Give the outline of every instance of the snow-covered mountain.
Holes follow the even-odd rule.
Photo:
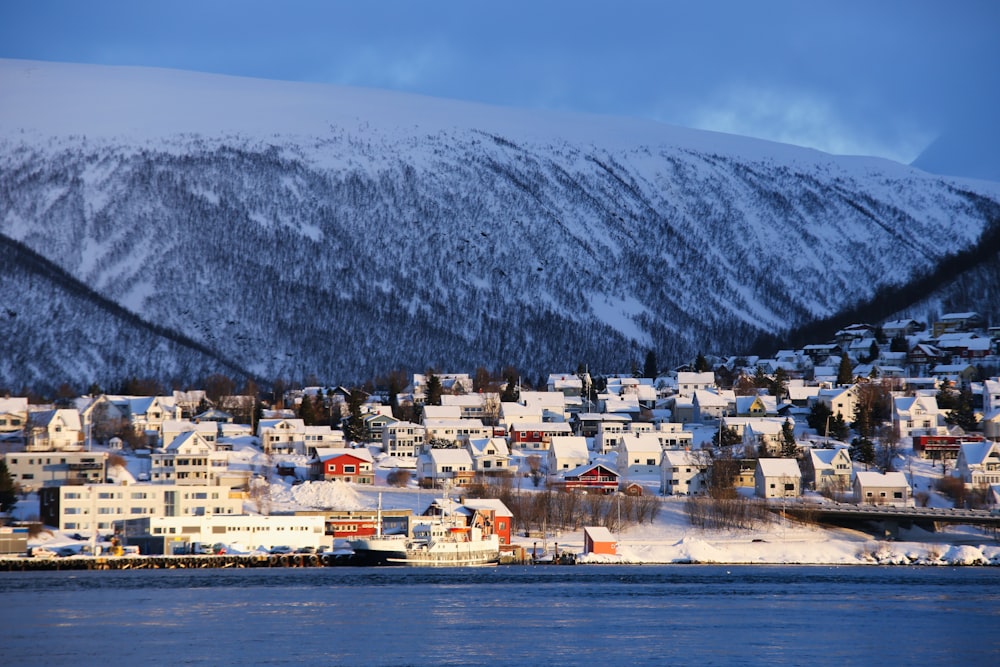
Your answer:
[[[882,159],[834,156],[790,146],[633,120],[515,110],[387,92],[147,69],[0,60],[0,233],[17,248],[33,251],[102,299],[129,311],[101,340],[74,334],[68,323],[101,329],[92,306],[67,299],[63,279],[39,289],[38,279],[5,259],[0,273],[3,356],[21,361],[0,366],[0,384],[113,381],[121,376],[118,361],[145,353],[118,347],[126,328],[139,327],[172,349],[138,364],[164,380],[196,383],[205,364],[232,375],[240,368],[263,379],[315,376],[333,381],[358,381],[395,368],[497,369],[510,363],[530,375],[587,364],[596,371],[625,371],[651,348],[665,364],[688,360],[697,352],[742,352],[758,334],[781,332],[870,297],[882,286],[905,284],[953,252],[972,246],[1000,209],[1000,184],[942,178]],[[4,310],[17,312],[18,328],[3,319]]]

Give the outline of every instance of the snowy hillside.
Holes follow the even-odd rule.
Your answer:
[[[904,284],[949,253],[975,244],[1000,202],[1000,185],[935,177],[883,159],[833,157],[807,149],[632,120],[519,111],[384,92],[144,69],[0,61],[0,85],[7,101],[0,108],[0,234],[29,248],[142,321],[265,378],[316,376],[341,381],[363,380],[393,368],[496,369],[508,363],[533,374],[589,363],[598,372],[622,371],[652,348],[665,364],[687,360],[697,352],[741,352],[761,332],[779,332],[871,296],[882,284]],[[3,368],[0,383],[113,380],[116,372],[106,352],[52,324],[47,301],[20,299],[29,280],[4,263],[0,304],[36,326],[2,344],[28,358],[86,353],[89,364],[60,379],[22,365]],[[153,360],[148,372],[166,378],[174,371]],[[93,315],[83,307],[68,317],[83,321]]]

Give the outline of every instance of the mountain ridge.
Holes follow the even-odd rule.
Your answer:
[[[314,135],[304,131],[325,109],[303,108],[302,96],[274,104],[299,108],[284,132],[166,132],[153,117],[144,136],[88,134],[28,119],[52,98],[37,92],[15,112],[0,111],[0,232],[40,254],[108,300],[239,365],[259,379],[316,376],[344,382],[368,379],[396,368],[517,367],[536,374],[588,363],[595,371],[622,372],[652,350],[667,363],[680,363],[699,351],[739,353],[761,334],[777,334],[840,311],[888,286],[904,285],[952,254],[974,245],[993,220],[978,201],[1000,202],[1000,186],[937,177],[885,160],[828,156],[811,150],[627,121],[574,117],[581,127],[549,135],[550,119],[524,129],[532,114],[499,109],[470,115],[472,106],[435,101],[426,108],[452,109],[430,129],[395,123],[408,109],[374,109],[366,122],[362,107],[338,109],[344,125],[326,123]],[[102,67],[71,68],[80,90],[104,90],[102,124],[113,127],[115,104],[129,91],[115,88]],[[170,73],[175,82],[154,101],[176,97],[163,114],[201,93],[205,82],[228,78]],[[10,341],[44,357],[60,344],[56,333],[36,341]],[[0,61],[0,79],[23,77],[23,66]],[[242,80],[234,103],[249,100],[256,81]],[[397,104],[409,96],[376,95]],[[123,124],[137,122],[127,104]],[[97,112],[77,106],[81,118]]]

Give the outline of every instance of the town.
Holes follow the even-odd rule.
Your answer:
[[[270,397],[222,376],[209,378],[204,388],[165,392],[73,395],[68,391],[42,403],[29,396],[0,397],[0,499],[7,510],[0,540],[0,555],[51,559],[76,556],[256,553],[280,563],[332,563],[353,545],[389,534],[409,538],[442,519],[496,542],[499,562],[544,562],[615,557],[622,528],[639,535],[668,501],[681,502],[693,533],[705,528],[755,528],[780,509],[782,517],[850,516],[843,506],[898,511],[889,522],[867,514],[852,522],[889,535],[901,525],[940,523],[917,509],[965,509],[984,541],[994,540],[1000,497],[1000,378],[996,377],[998,332],[975,313],[952,313],[929,323],[908,320],[845,327],[829,342],[776,352],[773,358],[705,358],[664,373],[650,352],[643,367],[627,375],[592,376],[584,365],[572,372],[552,373],[531,387],[510,368],[503,372],[392,374],[382,386],[276,386]],[[556,530],[583,530],[579,553],[548,544]],[[407,493],[417,506],[382,508],[382,496],[397,499]],[[49,547],[45,538],[58,534],[66,538]]]

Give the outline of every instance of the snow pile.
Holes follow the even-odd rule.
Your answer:
[[[308,482],[298,485],[287,485],[283,483],[271,483],[271,498],[272,506],[279,506],[291,508],[300,508],[348,510],[364,509],[365,505],[360,496],[351,485],[340,481],[318,481]]]

